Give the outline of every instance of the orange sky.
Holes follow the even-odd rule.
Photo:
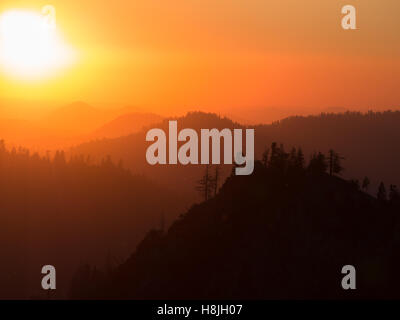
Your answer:
[[[20,0],[1,0],[0,13],[12,9],[29,9],[39,11],[44,4],[51,4],[57,9],[57,25],[65,41],[77,51],[78,58],[75,64],[49,78],[33,81],[16,80],[4,73],[0,73],[0,101],[6,110],[24,101],[38,101],[55,106],[79,100],[96,105],[135,105],[145,109],[175,111],[198,108],[218,111],[236,109],[246,113],[246,108],[289,108],[300,113],[305,110],[338,107],[358,109],[380,109],[399,106],[400,92],[396,87],[400,72],[400,37],[399,28],[400,2],[396,0],[345,0],[272,0],[125,0],[104,1],[98,0]],[[357,30],[346,31],[341,28],[341,6],[352,3],[357,9]],[[40,112],[38,103],[24,106],[31,112]]]

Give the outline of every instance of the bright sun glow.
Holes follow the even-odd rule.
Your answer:
[[[62,40],[56,28],[55,24],[50,24],[43,15],[31,11],[11,10],[0,15],[0,65],[4,71],[12,76],[24,79],[40,79],[51,75],[55,72],[71,64],[74,60],[74,53]]]

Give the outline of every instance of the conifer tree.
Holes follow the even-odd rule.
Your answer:
[[[385,201],[387,200],[387,196],[386,189],[383,182],[381,182],[379,186],[377,195],[377,199],[381,201]]]
[[[367,193],[369,188],[370,182],[370,181],[368,177],[366,176],[363,181],[362,185],[362,189],[366,191]]]
[[[211,196],[212,192],[214,188],[214,184],[212,176],[210,174],[209,165],[206,165],[205,173],[204,174],[202,178],[197,183],[197,185],[196,190],[201,194],[205,201],[207,201]]]
[[[333,174],[339,174],[343,171],[343,167],[341,165],[341,160],[343,159],[345,159],[338,154],[338,153],[331,149],[329,151],[329,173],[332,177]]]

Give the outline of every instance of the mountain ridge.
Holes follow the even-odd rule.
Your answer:
[[[215,197],[193,206],[176,220],[167,231],[156,229],[149,232],[129,258],[108,274],[88,266],[78,269],[71,284],[70,297],[82,299],[93,298],[132,299],[341,299],[378,298],[399,298],[397,287],[400,281],[396,271],[400,263],[398,252],[400,241],[395,235],[399,225],[399,195],[389,201],[381,201],[359,190],[354,183],[320,172],[310,171],[310,167],[282,172],[280,165],[275,167],[270,163],[267,167],[260,162],[256,162],[254,174],[249,176],[230,176]],[[350,292],[341,288],[342,267],[349,264],[357,266],[357,290]]]
[[[386,112],[371,112],[367,113],[349,112],[338,114],[327,113],[316,116],[293,116],[268,125],[244,126],[214,114],[198,112],[188,113],[185,117],[169,118],[178,121],[178,130],[185,128],[192,128],[198,131],[202,128],[230,128],[255,128],[255,158],[261,158],[266,146],[275,141],[284,144],[289,148],[301,146],[307,158],[311,156],[317,149],[327,153],[329,149],[334,149],[346,158],[344,162],[345,167],[344,176],[349,179],[357,179],[361,181],[367,175],[371,181],[371,191],[374,192],[381,181],[392,184],[400,184],[400,167],[396,164],[400,163],[400,151],[390,146],[396,145],[400,139],[400,111],[388,111]],[[145,160],[146,146],[150,145],[145,140],[146,131],[150,128],[145,128],[140,132],[125,137],[93,142],[87,142],[71,149],[72,154],[78,153],[88,154],[101,158],[108,154],[112,155],[114,159],[123,159],[124,163],[134,172],[144,172],[152,178],[167,184],[174,180],[178,180],[177,185],[187,183],[189,178],[193,182],[188,185],[193,186],[203,170],[201,166],[149,166]],[[160,128],[167,132],[168,118],[161,123],[151,126],[155,128]],[[230,168],[225,169],[229,174]]]

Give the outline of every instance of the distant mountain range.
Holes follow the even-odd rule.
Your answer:
[[[159,127],[167,130],[168,120],[156,114],[139,112],[133,107],[109,110],[96,108],[82,102],[76,102],[51,113],[40,121],[32,122],[22,120],[0,119],[0,139],[4,139],[9,146],[22,146],[41,151],[72,148],[70,152],[88,154],[98,159],[110,155],[116,161],[122,159],[125,165],[134,172],[146,175],[162,183],[179,186],[184,185],[188,193],[192,188],[204,169],[202,166],[175,167],[153,166],[148,165],[145,160],[146,149],[149,144],[145,142],[146,127]],[[316,116],[294,116],[269,124],[256,125],[256,157],[259,158],[267,145],[274,141],[285,144],[289,149],[293,146],[302,146],[307,157],[317,150],[328,151],[331,147],[344,156],[345,177],[362,180],[366,174],[371,179],[373,193],[380,180],[389,183],[400,184],[400,152],[395,148],[400,140],[400,111],[388,111],[382,112],[356,113],[358,112],[327,113]],[[204,128],[244,128],[244,125],[211,113],[196,112],[177,118],[179,128],[193,128],[197,130]],[[230,168],[225,168],[225,174],[230,173]],[[190,191],[193,197],[194,192]]]
[[[75,102],[71,104],[55,110],[45,117],[39,122],[42,127],[49,128],[63,134],[75,135],[81,135],[90,134],[108,122],[112,121],[118,117],[125,114],[134,112],[134,107],[129,107],[113,109],[102,109],[93,107],[83,102]]]
[[[340,153],[345,159],[342,164],[345,168],[344,177],[361,180],[367,175],[372,182],[370,191],[375,192],[375,188],[382,180],[388,184],[400,184],[400,152],[397,147],[400,140],[400,111],[395,111],[382,112],[356,113],[326,114],[304,117],[300,116],[287,118],[269,125],[259,125],[255,127],[255,144],[256,158],[260,159],[263,152],[272,142],[283,143],[289,149],[294,146],[302,146],[307,159],[316,149],[327,153],[331,148]],[[146,129],[134,134],[119,138],[88,142],[71,149],[72,154],[89,154],[99,159],[110,154],[115,161],[122,159],[125,165],[134,172],[145,174],[161,183],[183,188],[194,196],[194,189],[196,182],[202,174],[205,166],[183,166],[179,165],[153,166],[148,165],[145,159],[145,151],[150,144],[145,141]],[[245,128],[240,124],[236,123],[227,118],[222,118],[214,114],[194,112],[178,119],[178,128],[192,128],[196,130],[203,128]],[[167,132],[168,119],[151,127],[163,128]],[[230,172],[230,168],[225,168],[225,174]]]
[[[89,137],[98,138],[115,138],[128,135],[138,131],[144,127],[161,122],[163,119],[163,117],[150,113],[129,113],[120,116],[113,120],[105,124],[93,132]]]
[[[44,151],[58,149],[64,149],[72,145],[81,143],[90,140],[119,137],[137,132],[144,126],[159,122],[164,118],[152,113],[137,112],[135,107],[128,107],[116,109],[99,109],[82,102],[76,102],[51,112],[43,118],[36,121],[32,121],[13,119],[0,119],[0,138],[6,140],[7,145],[27,147],[34,150]]]

